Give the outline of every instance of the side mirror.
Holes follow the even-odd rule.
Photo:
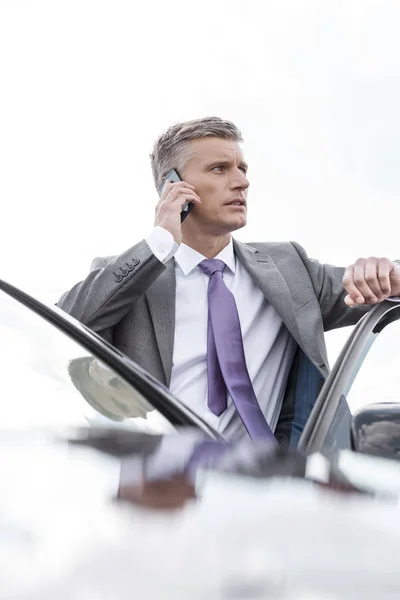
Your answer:
[[[353,415],[351,427],[351,436],[352,448],[357,452],[393,459],[400,460],[400,403],[377,403],[362,408]]]

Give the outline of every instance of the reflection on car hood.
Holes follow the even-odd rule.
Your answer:
[[[284,598],[381,598],[400,591],[400,560],[398,550],[400,523],[397,504],[356,494],[344,495],[312,485],[301,476],[306,471],[304,458],[296,454],[274,456],[270,447],[224,447],[218,443],[204,455],[197,468],[188,468],[196,447],[206,448],[197,434],[164,437],[136,434],[75,431],[70,444],[39,433],[21,434],[1,433],[0,445],[0,597],[35,600],[96,598],[102,600],[138,597],[157,599]]]

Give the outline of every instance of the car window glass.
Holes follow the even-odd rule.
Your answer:
[[[379,326],[371,333],[358,366],[354,370],[354,374],[347,387],[347,400],[352,413],[364,406],[378,402],[400,402],[400,307],[388,313],[393,320],[384,327]]]
[[[121,426],[152,433],[166,433],[175,431],[172,425],[140,394],[111,368],[53,325],[0,290],[0,428],[23,429],[30,427],[57,427],[117,424]]]

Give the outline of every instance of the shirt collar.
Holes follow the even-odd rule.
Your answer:
[[[198,266],[200,262],[207,258],[189,246],[183,243],[181,243],[174,257],[176,262],[184,274],[186,276]],[[231,237],[229,244],[215,257],[215,258],[223,261],[232,272],[235,273],[235,257],[233,247],[233,241]]]

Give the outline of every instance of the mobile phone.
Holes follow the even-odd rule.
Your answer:
[[[167,179],[171,181],[171,182],[175,182],[182,181],[178,173],[175,169],[171,169],[166,175],[164,180],[159,187],[159,193],[161,194],[164,184]],[[182,206],[181,217],[181,223],[184,221],[191,211],[193,207],[193,202],[187,202]]]

